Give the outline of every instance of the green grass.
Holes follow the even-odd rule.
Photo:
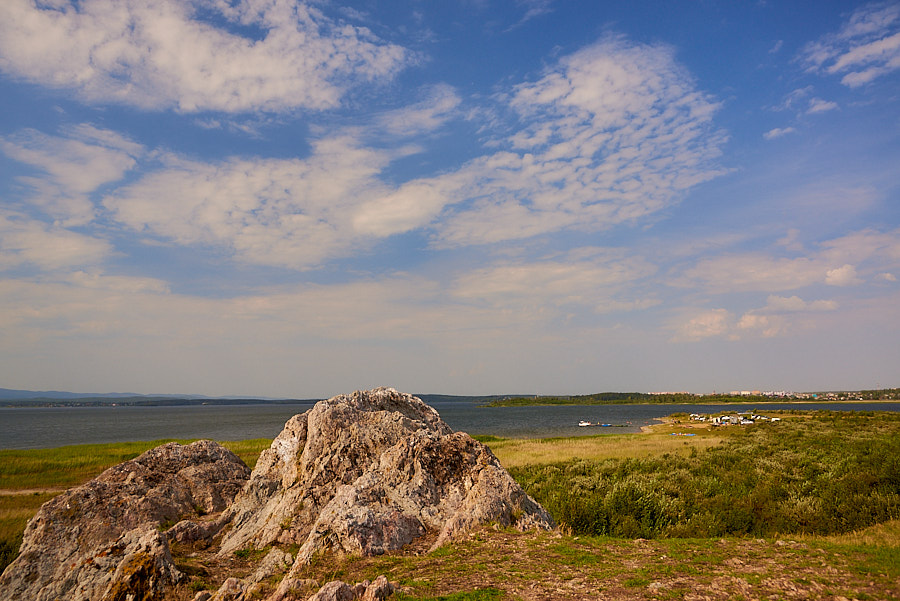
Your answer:
[[[492,587],[489,587],[469,592],[461,592],[448,595],[425,597],[419,597],[411,596],[400,592],[394,597],[399,601],[498,601],[504,598],[503,592],[498,589]]]
[[[573,533],[635,538],[676,537],[713,537],[727,535],[773,536],[780,533],[826,535],[843,533],[900,518],[900,415],[889,413],[814,412],[773,423],[730,429],[731,434],[715,446],[691,448],[689,453],[667,452],[634,458],[633,448],[621,449],[619,458],[583,449],[558,462],[548,464],[544,459],[562,455],[549,444],[546,453],[532,453],[533,461],[522,461],[523,452],[506,456],[507,467],[527,492]],[[500,442],[491,444],[503,462],[506,450]]]
[[[63,446],[45,449],[23,450],[0,450],[0,490],[44,489],[65,488],[80,484],[98,475],[105,469],[134,458],[152,448],[170,442],[185,444],[193,441],[185,440],[164,439],[152,441]],[[253,467],[260,452],[271,444],[271,439],[253,439],[242,441],[227,441],[220,443],[236,453],[249,467]]]

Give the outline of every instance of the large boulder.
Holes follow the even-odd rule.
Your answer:
[[[185,446],[172,443],[155,448],[130,461],[112,467],[84,485],[68,490],[43,505],[27,525],[18,557],[0,576],[0,599],[111,601],[162,598],[168,588],[182,577],[173,564],[167,539],[160,529],[183,519],[224,510],[247,481],[250,470],[236,455],[212,441],[199,441]]]
[[[295,564],[297,569],[316,553],[330,550],[363,555],[378,554],[399,548],[422,536],[434,534],[434,546],[442,544],[458,533],[491,522],[523,528],[554,528],[554,523],[548,513],[519,487],[487,447],[463,433],[454,433],[435,410],[417,398],[387,387],[322,400],[306,413],[291,418],[269,449],[262,453],[248,483],[231,508],[232,528],[221,540],[221,554],[249,547],[261,549],[275,543],[300,545]]]

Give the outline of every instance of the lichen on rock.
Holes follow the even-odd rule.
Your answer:
[[[307,562],[315,553],[331,550],[370,556],[399,548],[428,533],[435,534],[440,545],[455,534],[489,522],[525,527],[554,528],[553,518],[518,486],[487,447],[464,433],[454,433],[435,411],[416,397],[387,387],[334,397],[289,420],[270,448],[262,453],[248,483],[231,508],[233,525],[220,544],[222,555],[250,546],[260,548],[276,543],[301,545],[296,561]]]

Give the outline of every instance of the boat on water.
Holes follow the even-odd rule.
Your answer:
[[[578,424],[578,426],[582,427],[586,427],[594,425],[591,422],[583,420],[581,420]]]

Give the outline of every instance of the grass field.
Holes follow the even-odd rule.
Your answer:
[[[540,465],[569,462],[576,459],[594,461],[614,459],[642,458],[670,453],[679,454],[688,454],[693,450],[701,450],[719,445],[728,434],[724,432],[713,432],[707,429],[698,429],[691,432],[694,436],[688,438],[670,435],[673,430],[679,430],[669,422],[655,427],[645,434],[621,434],[549,439],[501,439],[493,437],[476,437],[489,446],[506,469],[530,465]]]

